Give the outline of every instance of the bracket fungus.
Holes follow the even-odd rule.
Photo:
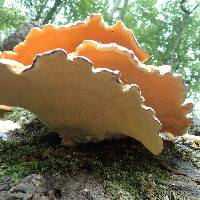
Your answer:
[[[0,53],[0,105],[15,107],[19,106],[27,109],[37,114],[38,118],[46,124],[51,130],[56,131],[61,135],[64,143],[69,144],[79,141],[83,141],[86,137],[90,141],[98,141],[107,138],[126,136],[133,137],[139,141],[154,154],[159,154],[162,150],[162,142],[159,132],[164,131],[168,131],[176,135],[182,135],[191,121],[186,115],[193,109],[191,104],[184,104],[186,90],[181,77],[172,74],[169,70],[163,73],[164,67],[158,67],[141,64],[148,59],[148,53],[141,49],[134,36],[131,30],[127,29],[123,23],[119,21],[114,26],[109,26],[104,23],[101,16],[93,14],[83,22],[80,22],[63,27],[56,27],[52,25],[46,25],[41,28],[33,28],[24,41],[15,47],[13,52],[9,51]],[[69,128],[82,131],[75,131],[69,132]],[[3,106],[1,108],[5,110]]]
[[[121,80],[126,84],[131,84],[133,83],[138,85],[141,91],[141,95],[145,98],[145,105],[152,107],[156,112],[157,116],[160,121],[162,125],[162,131],[170,132],[176,135],[181,135],[186,132],[186,128],[190,125],[191,119],[185,116],[191,111],[192,107],[192,103],[184,104],[183,103],[185,99],[186,88],[180,75],[175,75],[168,70],[164,71],[161,66],[161,68],[153,66],[144,65],[141,63],[139,61],[132,51],[129,50],[116,44],[101,44],[94,41],[84,41],[76,50],[75,55],[84,56],[91,60],[96,67],[106,66],[108,68],[112,70],[119,70],[121,73]]]
[[[13,59],[26,65],[32,64],[33,59],[37,54],[52,50],[58,48],[64,49],[67,53],[74,52],[77,46],[85,40],[92,40],[97,41],[103,43],[115,43],[126,47],[134,51],[139,60],[143,62],[147,60],[149,56],[147,52],[141,49],[134,35],[131,30],[126,28],[124,24],[120,20],[112,26],[108,26],[103,20],[102,16],[93,14],[82,22],[78,22],[67,26],[61,27],[57,27],[53,25],[48,24],[43,26],[42,29],[38,28],[33,28],[30,32],[25,39],[25,41],[16,46],[13,50],[13,52],[9,51],[6,51],[1,54],[0,57],[1,58]]]
[[[68,127],[81,128],[85,131],[85,135],[76,135],[76,137],[86,137],[88,133],[93,132],[88,136],[105,137],[111,137],[110,134],[122,133],[135,138],[142,143],[151,151],[155,154],[160,153],[162,148],[162,141],[158,134],[160,130],[161,126],[152,109],[145,107],[142,103],[142,99],[137,85],[123,85],[119,79],[119,72],[115,72],[104,69],[94,69],[89,61],[82,57],[69,57],[64,51],[60,49],[36,57],[32,66],[28,68],[24,67],[24,71],[17,73],[11,68],[18,68],[19,63],[15,62],[15,65],[10,68],[10,64],[0,63],[0,73],[3,78],[0,79],[1,90],[0,91],[0,103],[24,107],[37,114],[40,119],[47,124],[51,129],[59,132],[63,138],[64,142],[68,143],[75,139],[74,135],[66,135],[66,131]],[[3,95],[6,91],[10,91],[8,95]]]

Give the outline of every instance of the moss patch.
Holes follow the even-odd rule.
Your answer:
[[[102,179],[105,188],[109,195],[114,199],[163,199],[167,197],[173,199],[187,199],[188,195],[183,191],[172,188],[168,185],[162,184],[170,180],[176,181],[177,177],[173,172],[163,167],[163,163],[175,158],[192,164],[199,168],[199,163],[200,153],[188,148],[182,148],[178,145],[174,145],[166,142],[164,152],[159,156],[154,156],[150,153],[141,145],[137,142],[129,138],[109,141],[105,141],[95,144],[90,143],[74,147],[69,147],[61,145],[59,136],[54,133],[49,134],[48,129],[31,114],[26,111],[18,109],[6,117],[8,119],[13,119],[13,115],[16,122],[23,118],[26,122],[21,129],[10,133],[10,139],[7,141],[0,140],[0,174],[1,180],[7,176],[17,179],[22,177],[31,173],[49,174],[53,176],[62,176],[66,174],[72,174],[85,170],[89,173]]]

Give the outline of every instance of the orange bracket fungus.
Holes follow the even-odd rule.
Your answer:
[[[65,144],[69,144],[86,139],[86,141],[98,141],[108,138],[127,136],[132,137],[139,141],[150,151],[157,156],[162,150],[162,141],[159,133],[166,131],[170,132],[175,135],[180,135],[184,134],[191,121],[186,115],[191,112],[192,104],[184,104],[186,89],[180,76],[174,74],[165,66],[159,67],[146,65],[142,64],[148,59],[148,53],[141,49],[132,31],[126,28],[124,24],[120,21],[114,25],[110,26],[104,23],[101,16],[93,14],[83,22],[80,22],[62,27],[58,27],[51,25],[46,25],[41,28],[33,28],[22,43],[16,46],[13,51],[5,51],[0,54],[0,105],[0,109],[6,110],[12,107],[23,107],[37,114],[38,118],[44,122],[51,130],[56,131],[60,134]],[[69,132],[69,128],[83,130]]]
[[[112,70],[119,70],[121,73],[121,79],[123,83],[130,84],[137,84],[140,88],[142,96],[145,98],[145,105],[152,107],[156,112],[157,116],[160,121],[162,125],[162,131],[172,132],[175,135],[181,135],[186,132],[186,128],[191,123],[191,119],[187,118],[186,114],[191,111],[192,107],[191,103],[186,104],[182,104],[185,99],[186,88],[183,83],[183,80],[181,76],[172,74],[171,72],[167,70],[163,72],[162,68],[157,67],[153,66],[146,66],[141,64],[137,58],[132,52],[125,48],[115,44],[100,44],[94,41],[84,41],[76,50],[75,54],[78,55],[84,56],[91,60],[96,67],[106,66],[108,68]]]
[[[139,60],[142,62],[146,61],[149,58],[148,53],[141,49],[138,43],[131,30],[127,29],[123,23],[119,20],[114,26],[109,26],[105,23],[100,15],[92,15],[85,20],[86,21],[76,23],[65,27],[57,27],[53,25],[44,25],[42,29],[38,28],[33,28],[26,38],[24,42],[21,43],[14,48],[13,52],[6,51],[0,54],[0,58],[12,59],[22,63],[28,65],[32,64],[33,58],[36,56],[34,55],[58,48],[64,49],[67,53],[74,52],[77,46],[85,40],[92,40],[107,44],[108,43],[115,43],[125,47],[134,51]]]

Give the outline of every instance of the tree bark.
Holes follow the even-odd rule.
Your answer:
[[[176,39],[172,50],[171,57],[169,64],[169,65],[173,66],[175,63],[177,49],[179,48],[181,41],[183,33],[185,27],[185,23],[186,19],[190,16],[186,15],[180,23],[178,30]],[[176,69],[177,71],[179,67],[176,67]]]
[[[114,18],[114,14],[118,11],[120,2],[120,0],[113,0],[113,6],[110,12],[110,14],[109,14],[112,19]]]
[[[184,29],[186,25],[186,21],[190,16],[197,8],[200,4],[199,2],[191,11],[190,11],[186,9],[185,4],[188,1],[186,0],[182,0],[180,3],[180,7],[181,9],[184,13],[183,19],[181,21],[178,29],[177,36],[175,40],[171,55],[171,57],[169,63],[172,67],[174,66],[176,58],[176,54],[179,47],[181,43],[182,37],[184,30]],[[180,65],[179,65],[174,68],[177,70],[178,70]]]
[[[36,21],[40,20],[42,14],[44,9],[45,9],[46,6],[48,2],[48,0],[45,0],[41,6],[40,7],[39,12],[38,10],[37,14],[35,18],[35,22]]]
[[[52,20],[53,17],[56,12],[57,8],[61,5],[62,1],[63,0],[55,0],[53,7],[52,7],[46,16],[42,23],[42,24],[46,24],[51,20]]]
[[[2,49],[0,50],[5,51],[12,51],[13,48],[18,44],[24,40],[26,36],[30,31],[33,27],[39,27],[42,25],[38,22],[34,21],[26,23],[20,25],[16,30],[16,31],[7,37],[3,42]]]
[[[123,21],[125,16],[128,5],[128,0],[124,0],[124,3],[121,9],[119,17],[121,21],[122,20]]]

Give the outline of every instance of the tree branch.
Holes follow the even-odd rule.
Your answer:
[[[45,9],[46,6],[48,2],[48,0],[45,0],[41,6],[40,7],[39,11],[38,11],[34,20],[34,21],[38,21],[40,19],[44,9]]]
[[[188,0],[181,0],[180,5],[181,10],[187,15],[189,16],[190,15],[198,8],[199,5],[200,7],[200,3],[196,4],[196,6],[194,6],[194,7],[191,11],[188,9],[186,9],[185,4],[187,1]]]
[[[185,3],[188,1],[186,0],[181,0],[180,5],[181,10],[185,13],[184,14],[183,18],[180,23],[179,28],[178,26],[177,36],[175,40],[171,55],[171,57],[169,63],[173,68],[174,63],[176,58],[175,58],[177,50],[179,47],[181,42],[184,29],[186,25],[185,23],[186,21],[195,10],[200,4],[199,2],[190,12],[187,8],[186,10]]]
[[[178,30],[177,36],[172,50],[171,57],[169,64],[170,65],[173,67],[175,60],[177,49],[179,48],[181,41],[183,33],[184,28],[185,26],[185,22],[186,18],[184,18],[180,23]]]
[[[114,18],[114,15],[119,8],[120,0],[113,0],[113,6],[109,14],[112,19]]]
[[[120,10],[120,15],[119,16],[120,20],[124,20],[124,19],[128,5],[128,0],[124,0],[124,3],[121,9]]]
[[[179,68],[180,68],[181,60],[180,56],[177,52],[178,62],[176,66],[174,71],[177,72],[178,72]]]
[[[198,7],[199,5],[200,7],[200,3],[199,3],[191,10],[190,14],[192,14]]]
[[[186,9],[185,4],[187,1],[188,0],[181,0],[180,5],[181,10],[186,14],[189,15],[190,13],[190,11]]]
[[[53,6],[47,14],[45,18],[46,19],[44,19],[42,24],[46,24],[51,20],[52,20],[53,17],[56,12],[57,8],[59,7],[62,2],[62,0],[55,0],[54,5]]]

